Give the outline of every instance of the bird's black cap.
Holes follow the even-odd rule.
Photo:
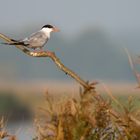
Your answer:
[[[46,25],[45,25],[41,28],[54,28],[52,25],[48,24]]]

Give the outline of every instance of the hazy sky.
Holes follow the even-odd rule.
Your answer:
[[[73,70],[86,77],[107,77],[111,79],[111,75],[115,75],[117,72],[115,71],[120,71],[120,77],[128,77],[129,75],[133,76],[131,72],[127,72],[129,68],[128,61],[126,56],[123,51],[121,47],[126,46],[136,51],[136,52],[140,52],[140,40],[139,42],[140,34],[140,0],[0,0],[0,32],[4,33],[9,36],[18,39],[22,37],[22,33],[27,35],[27,32],[35,31],[41,28],[45,24],[52,24],[61,29],[61,33],[55,35],[61,40],[53,38],[56,41],[49,41],[50,44],[48,44],[51,49],[51,46],[64,61],[70,65]],[[29,57],[25,57],[25,55],[12,48],[11,49],[7,47],[3,46],[0,51],[0,59],[1,71],[4,70],[0,74],[4,75],[4,71],[6,76],[8,72],[11,72],[13,66],[13,71],[16,72],[17,77],[20,77],[20,75],[27,77],[40,77],[45,75],[47,68],[48,72],[46,77],[57,77],[62,77],[61,73],[56,71],[52,72],[55,68],[48,64],[45,68],[42,59],[33,59]],[[65,43],[61,35],[72,35],[81,31],[92,28],[97,28],[105,30],[104,38],[101,32],[97,33],[97,38],[99,37],[98,43],[96,43],[96,37],[95,32],[89,36],[87,35],[77,43],[73,44]],[[73,58],[71,58],[71,54],[75,54],[75,58],[77,63],[73,63]],[[80,63],[84,55],[86,58],[85,63]],[[72,46],[78,48],[73,48],[63,47],[66,46]],[[61,51],[55,50],[55,47],[59,49]],[[104,42],[111,42],[105,45]],[[104,70],[109,71],[105,74]],[[112,78],[113,80],[117,79],[112,76]],[[108,39],[108,32],[110,37],[112,37]],[[107,41],[103,40],[107,37]],[[113,42],[113,45],[109,45],[109,44]],[[97,54],[102,54],[101,57]],[[120,42],[124,44],[119,45]],[[71,38],[74,36],[70,36],[70,40]],[[84,46],[84,42],[87,42]],[[124,58],[120,57],[124,55]],[[90,60],[92,64],[89,63]],[[95,63],[92,61],[95,60]],[[40,64],[40,67],[37,66]],[[93,39],[89,39],[93,37]],[[61,46],[60,48],[57,46]],[[89,75],[93,74],[92,76]]]
[[[135,29],[140,28],[140,15],[139,17],[140,9],[140,1],[138,0],[1,0],[0,3],[0,27],[3,32],[6,28],[10,31],[17,29],[19,30],[32,25],[33,26],[41,26],[47,23],[51,23],[59,27],[63,33],[67,33],[68,34],[72,33],[77,32],[83,28],[94,26],[100,26],[106,29],[111,31],[115,31],[125,29]]]

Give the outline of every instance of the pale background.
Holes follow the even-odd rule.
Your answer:
[[[135,79],[129,66],[126,54],[125,53],[122,47],[126,47],[134,54],[140,54],[140,19],[139,15],[140,11],[140,1],[138,0],[92,0],[72,0],[68,1],[64,0],[38,0],[23,0],[25,1],[17,0],[0,0],[0,32],[5,34],[13,38],[18,39],[25,37],[38,30],[45,24],[51,24],[60,28],[61,32],[53,34],[47,45],[44,49],[48,49],[54,51],[64,64],[69,67],[80,75],[85,79],[93,80],[116,81],[122,81],[135,82]],[[49,59],[43,58],[36,59],[27,56],[15,48],[1,45],[0,50],[0,81],[12,81],[21,80],[34,81],[65,80],[69,81],[70,79],[57,69],[53,63]]]

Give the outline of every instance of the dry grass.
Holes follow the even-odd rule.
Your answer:
[[[121,103],[112,93],[110,88],[103,84],[104,92],[107,96],[105,97],[98,93],[94,90],[86,91],[84,89],[80,88],[78,97],[76,93],[76,95],[71,97],[68,95],[60,95],[50,94],[46,92],[43,98],[44,102],[41,103],[39,107],[36,108],[34,122],[36,130],[36,136],[33,138],[36,140],[140,140],[140,112],[138,107],[137,110],[133,104],[135,100],[131,96],[124,102],[126,103]],[[8,139],[15,140],[17,139],[15,135],[12,135],[7,132],[4,126],[5,126],[6,122],[2,116],[0,123],[0,139]]]
[[[13,140],[17,140],[16,136],[11,134],[7,132],[5,128],[6,122],[6,121],[3,116],[0,118],[0,140],[3,139]]]
[[[46,93],[45,98],[44,104],[38,108],[35,118],[36,134],[36,139],[43,140],[140,140],[140,120],[138,120],[140,115],[138,110],[133,110],[133,99],[130,97],[127,102],[128,102],[127,106],[122,105],[112,94],[110,91],[108,100],[103,99],[99,94],[92,90],[86,92],[80,89],[80,98],[72,98],[56,101],[55,98]],[[115,102],[122,111],[117,111],[113,109],[111,103]]]

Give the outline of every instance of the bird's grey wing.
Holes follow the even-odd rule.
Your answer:
[[[30,36],[27,38],[26,38],[23,40],[25,44],[29,44],[29,46],[35,48],[33,47],[37,48],[35,47],[41,47],[45,45],[45,44],[48,40],[47,36],[46,36],[43,32],[39,31],[35,33],[34,33]]]

